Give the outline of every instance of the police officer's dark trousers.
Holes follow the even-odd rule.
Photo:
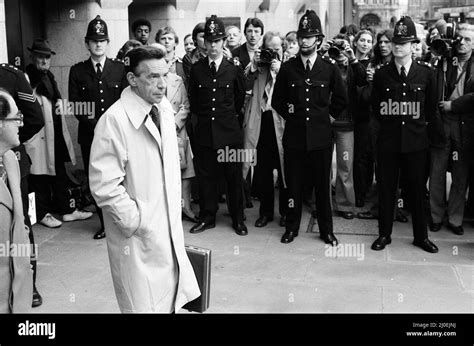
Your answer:
[[[215,222],[216,215],[218,208],[218,193],[219,177],[223,174],[227,184],[227,195],[229,210],[233,224],[238,224],[243,222],[243,192],[242,185],[243,181],[242,174],[242,162],[235,162],[238,156],[234,156],[235,160],[231,161],[229,156],[225,155],[225,149],[215,149],[195,143],[194,153],[195,155],[194,160],[199,186],[199,196],[200,212],[199,217],[201,221],[211,223]],[[237,147],[229,146],[229,150],[237,150]]]
[[[396,201],[396,195],[401,170],[405,177],[406,181],[409,201],[412,206],[412,217],[414,241],[422,241],[427,238],[427,227],[426,216],[424,211],[425,175],[425,169],[427,154],[425,149],[420,151],[406,153],[390,152],[377,152],[377,172],[379,207],[379,235],[387,237],[391,235],[393,224],[393,212]]]
[[[330,198],[330,173],[332,157],[332,146],[318,150],[308,151],[289,148],[284,148],[284,160],[285,174],[288,190],[288,206],[286,228],[286,232],[297,232],[300,226],[302,211],[302,196],[303,192],[305,167],[310,169],[309,175],[312,179],[315,189],[315,197],[317,217],[319,231],[322,236],[333,233],[333,229],[332,212]],[[304,165],[306,161],[309,165]]]

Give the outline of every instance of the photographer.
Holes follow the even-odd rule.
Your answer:
[[[434,232],[441,230],[444,215],[447,208],[448,220],[447,227],[458,235],[462,235],[464,231],[462,225],[464,215],[465,199],[468,181],[470,154],[472,152],[474,120],[472,116],[472,108],[464,101],[469,98],[468,93],[474,92],[474,81],[471,75],[474,73],[472,52],[474,41],[474,32],[469,30],[465,27],[460,26],[458,33],[451,29],[452,37],[448,31],[446,39],[437,41],[442,48],[444,40],[444,55],[437,68],[438,78],[438,85],[441,89],[439,106],[442,113],[445,134],[447,141],[443,147],[432,148],[431,153],[432,162],[430,178],[430,201],[432,221],[429,229]],[[451,171],[452,183],[446,209],[445,200],[446,176],[449,159],[452,158],[452,166]],[[434,40],[431,48],[435,47]],[[451,23],[455,27],[455,23]]]
[[[254,185],[258,187],[258,196],[260,200],[260,216],[255,223],[255,227],[263,227],[269,222],[273,220],[274,212],[274,195],[273,170],[277,168],[279,179],[279,196],[280,226],[284,226],[286,217],[287,196],[283,173],[283,152],[282,139],[284,128],[284,121],[270,104],[276,77],[280,69],[283,54],[282,39],[278,33],[272,31],[266,33],[263,38],[263,48],[260,52],[255,54],[249,72],[257,75],[253,87],[250,105],[247,109],[244,118],[244,149],[251,151],[257,150],[256,165],[254,176]],[[250,162],[244,162],[243,169],[243,177],[247,176],[250,166]]]

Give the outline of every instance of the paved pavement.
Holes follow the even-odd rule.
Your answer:
[[[192,224],[184,221],[185,239],[187,243],[212,249],[211,307],[208,311],[214,313],[248,312],[257,313],[303,312],[372,313],[413,312],[474,313],[474,228],[466,222],[464,236],[457,236],[445,228],[437,233],[430,233],[431,239],[438,245],[440,252],[436,254],[427,253],[411,244],[412,240],[411,222],[406,224],[394,223],[393,243],[383,251],[376,252],[369,249],[377,233],[377,223],[373,220],[348,220],[334,216],[334,231],[342,245],[335,252],[321,241],[317,233],[306,232],[311,213],[304,211],[300,234],[292,244],[281,244],[280,239],[283,232],[276,219],[264,228],[255,228],[253,225],[258,215],[258,202],[254,202],[254,207],[246,210],[249,235],[244,237],[236,235],[231,227],[225,204],[221,204],[216,228],[194,235],[188,232]],[[76,312],[119,312],[112,285],[105,239],[96,241],[91,238],[100,225],[95,214],[91,220],[67,223],[57,229],[49,229],[37,224],[34,229],[39,248],[37,286],[44,299],[43,306],[32,310],[39,313]],[[317,224],[312,231],[317,232]]]

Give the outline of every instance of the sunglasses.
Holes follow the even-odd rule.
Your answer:
[[[24,117],[20,110],[19,112],[18,110],[17,117],[11,118],[0,119],[3,121],[16,121],[19,127],[22,127],[24,124]]]

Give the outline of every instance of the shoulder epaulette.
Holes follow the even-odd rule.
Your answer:
[[[379,64],[376,68],[376,69],[380,69],[389,65],[390,64],[390,60],[389,62],[386,62],[382,64]]]
[[[428,62],[417,60],[416,61],[419,65],[424,66],[431,68],[432,66],[432,64]]]
[[[123,60],[115,58],[110,58],[110,60],[116,63],[122,64],[124,63]]]
[[[322,57],[323,60],[332,64],[335,64],[336,62],[336,61],[328,56],[324,55]]]
[[[0,67],[6,70],[8,70],[15,73],[16,72],[23,72],[16,67],[12,65],[6,63],[2,63],[1,65],[0,63]]]

